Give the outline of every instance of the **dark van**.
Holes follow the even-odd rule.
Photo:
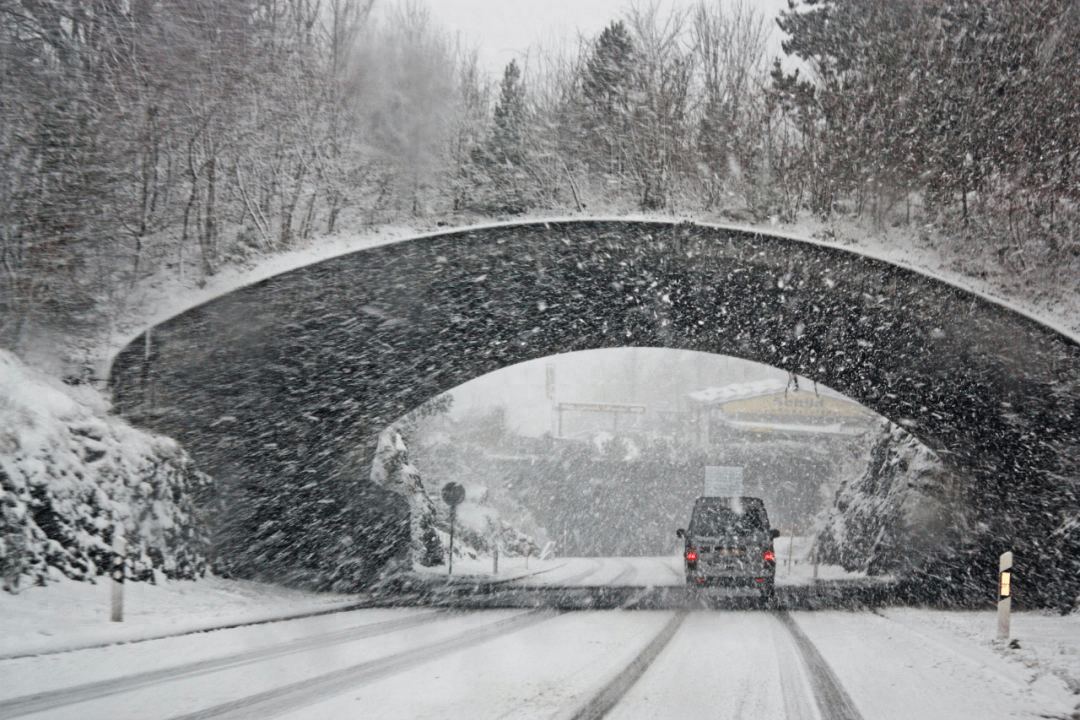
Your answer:
[[[719,585],[757,587],[764,599],[770,599],[774,593],[775,557],[772,540],[779,536],[779,531],[770,527],[764,504],[760,498],[746,497],[701,497],[696,500],[688,529],[678,529],[677,535],[685,540],[684,564],[687,583],[691,585],[715,584]]]

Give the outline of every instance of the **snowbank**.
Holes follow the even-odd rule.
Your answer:
[[[1070,704],[1076,704],[1075,711],[1080,711],[1077,697],[1080,693],[1080,614],[1063,615],[1044,611],[1014,612],[1011,617],[1010,641],[1006,643],[997,641],[997,614],[993,611],[931,610],[923,608],[887,608],[879,612],[887,618],[934,639],[945,639],[951,636],[1024,666],[1027,673],[1026,682],[1031,688],[1052,686],[1051,679],[1058,679],[1071,693]]]
[[[193,494],[209,488],[210,479],[195,469],[192,460],[174,441],[135,429],[109,414],[106,401],[87,387],[69,387],[30,369],[12,354],[0,349],[0,540],[0,571],[5,589],[11,592],[26,584],[41,584],[61,576],[88,581],[106,570],[113,557],[112,542],[118,532],[126,538],[128,576],[133,579],[193,578],[204,574],[206,540],[193,508]]]

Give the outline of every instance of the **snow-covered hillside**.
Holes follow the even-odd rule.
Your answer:
[[[409,502],[411,519],[411,562],[416,569],[444,565],[449,547],[449,508],[440,499],[442,485],[448,482],[447,478],[424,481],[418,468],[410,460],[410,452],[400,431],[393,426],[380,433],[378,448],[372,466],[371,478],[374,483],[400,493]],[[506,503],[495,503],[487,488],[472,482],[461,482],[466,492],[465,500],[457,508],[455,526],[454,557],[475,559],[491,557],[497,548],[503,555],[520,556],[529,552],[538,556],[540,548],[534,538],[519,528],[520,513],[511,513],[508,519],[501,511]],[[436,472],[436,478],[445,473]]]
[[[865,571],[871,574],[903,574],[923,567],[934,554],[954,545],[965,524],[954,493],[952,473],[933,452],[900,427],[882,419],[876,438],[868,452],[866,468],[859,477],[842,484],[818,534],[817,550],[822,561],[842,566],[849,571]]]
[[[194,495],[210,489],[210,478],[196,470],[191,459],[174,441],[138,430],[108,413],[108,405],[100,395],[86,386],[70,387],[27,367],[11,353],[0,350],[0,553],[0,566],[6,591],[61,576],[88,581],[108,568],[113,556],[112,543],[118,532],[126,538],[128,575],[133,579],[148,580],[161,573],[170,578],[193,578],[204,574],[206,539],[194,510]]]

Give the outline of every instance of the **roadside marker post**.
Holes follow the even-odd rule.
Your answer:
[[[117,534],[114,539],[113,546],[114,553],[112,561],[111,578],[111,622],[123,622],[123,594],[125,574],[125,563],[126,541],[122,535]]]
[[[1004,553],[1000,556],[999,563],[998,630],[998,640],[1003,641],[1008,640],[1010,633],[1011,589],[1013,555],[1010,551]]]
[[[450,527],[449,550],[448,575],[453,573],[452,572],[454,529],[456,516],[456,508],[465,498],[465,488],[456,482],[451,482],[444,485],[441,492],[443,499],[450,508]]]
[[[796,530],[794,526],[789,526],[789,549],[787,563],[787,573],[790,577],[792,569],[792,562],[793,548]]]

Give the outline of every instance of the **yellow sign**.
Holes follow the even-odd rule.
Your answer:
[[[1002,597],[1008,597],[1010,594],[1010,586],[1011,572],[1001,572],[1000,595]]]
[[[789,392],[731,401],[724,404],[720,408],[726,413],[742,413],[760,415],[780,415],[802,417],[862,417],[868,412],[860,405],[830,397],[802,392]]]

